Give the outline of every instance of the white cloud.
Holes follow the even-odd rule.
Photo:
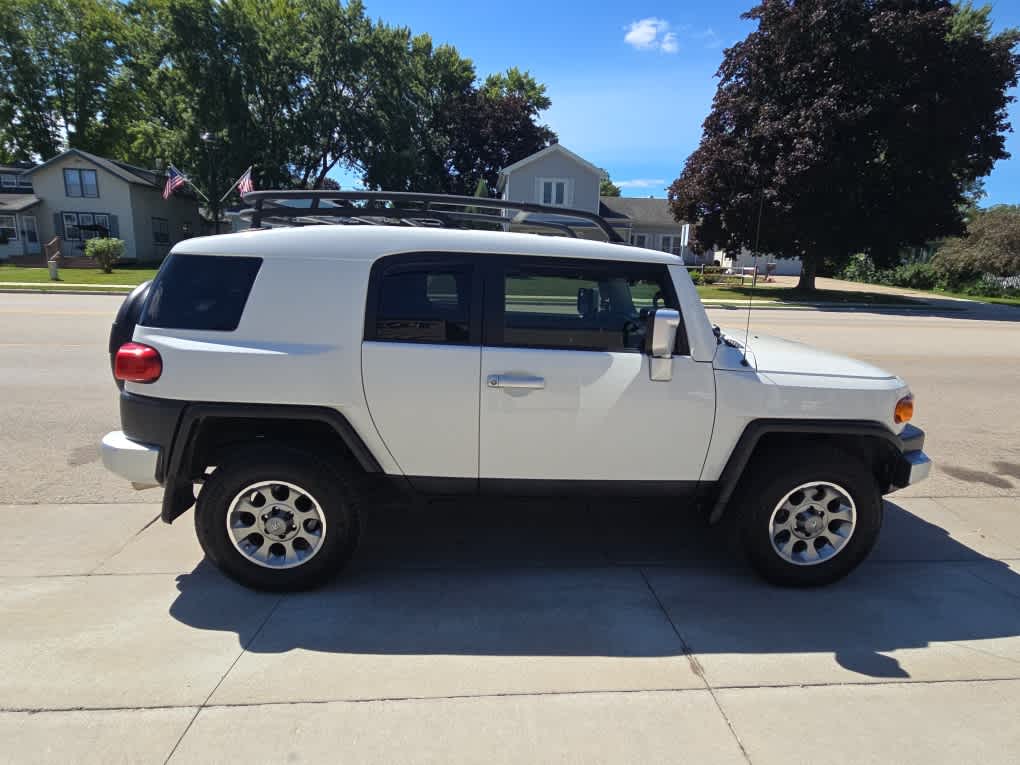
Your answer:
[[[706,30],[695,35],[696,38],[703,42],[704,47],[708,49],[712,49],[720,47],[722,45],[722,41],[718,34],[711,28],[707,28]]]
[[[651,17],[632,22],[625,28],[626,32],[624,42],[639,50],[657,50],[667,53],[676,53],[679,49],[677,35],[670,31],[670,22],[654,17]]]
[[[665,179],[641,179],[637,179],[614,181],[615,185],[621,188],[632,188],[645,189],[650,188],[663,189],[666,185]]]

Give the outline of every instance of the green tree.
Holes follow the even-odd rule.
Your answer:
[[[867,252],[880,267],[895,260],[901,248],[962,232],[968,195],[1006,152],[1008,89],[1017,83],[1019,32],[1011,29],[991,36],[987,8],[957,7],[944,0],[796,0],[765,0],[746,14],[759,28],[727,51],[718,73],[720,81],[699,145],[668,192],[677,219],[699,220],[698,243],[733,248],[754,246],[761,210],[761,251],[803,257],[802,288],[813,288],[817,265],[825,259],[838,263],[854,252]]]
[[[933,264],[944,282],[951,286],[958,286],[975,280],[986,274],[1003,277],[1020,275],[1020,206],[1000,205],[983,210],[974,211],[968,221],[966,236],[952,237],[943,242],[933,260]]]
[[[617,197],[621,196],[621,191],[620,187],[614,184],[607,173],[600,181],[600,196]]]
[[[125,83],[121,75],[119,44],[124,34],[122,7],[113,0],[7,0],[0,11],[0,144],[9,155],[25,158],[35,155],[47,158],[69,146],[101,153],[114,153],[130,112],[126,112]]]

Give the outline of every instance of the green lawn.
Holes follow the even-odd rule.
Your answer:
[[[895,305],[916,305],[918,301],[892,294],[830,290],[801,291],[796,288],[768,287],[752,288],[748,286],[723,287],[714,285],[697,286],[698,293],[703,300],[728,300],[745,299],[751,294],[755,300],[774,301],[785,303],[813,303]]]
[[[153,268],[118,267],[112,274],[105,274],[99,269],[72,268],[59,270],[60,279],[56,282],[51,281],[47,268],[22,267],[7,265],[0,265],[0,282],[16,282],[28,285],[40,285],[59,286],[63,284],[118,285],[136,285],[153,278],[157,269]]]
[[[936,297],[942,296],[958,298],[988,303],[1017,306],[1020,307],[1020,296],[1002,297],[995,297],[977,296],[947,291],[935,290],[931,294]]]

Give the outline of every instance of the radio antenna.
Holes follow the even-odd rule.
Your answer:
[[[753,293],[756,285],[757,277],[757,261],[764,200],[764,189],[762,185],[760,193],[759,208],[756,229],[756,233],[753,253],[753,267],[752,284],[751,289],[748,294],[748,305],[745,332],[745,341],[743,345],[743,352],[741,362],[742,366],[749,366],[747,359],[747,352],[749,337],[749,332]]]

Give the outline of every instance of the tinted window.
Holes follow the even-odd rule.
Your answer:
[[[469,266],[429,265],[402,266],[384,272],[378,282],[377,303],[374,320],[374,338],[369,331],[368,339],[399,342],[466,344],[470,342],[470,324],[472,281],[472,272]]]
[[[530,261],[525,263],[507,265],[503,273],[504,305],[501,327],[502,337],[493,339],[503,346],[583,350],[644,352],[648,309],[655,307],[678,308],[666,268],[653,265],[581,261],[555,264]]]
[[[140,325],[162,328],[231,331],[237,328],[254,281],[262,262],[261,258],[189,255],[175,254],[169,257],[156,276],[140,321]]]

